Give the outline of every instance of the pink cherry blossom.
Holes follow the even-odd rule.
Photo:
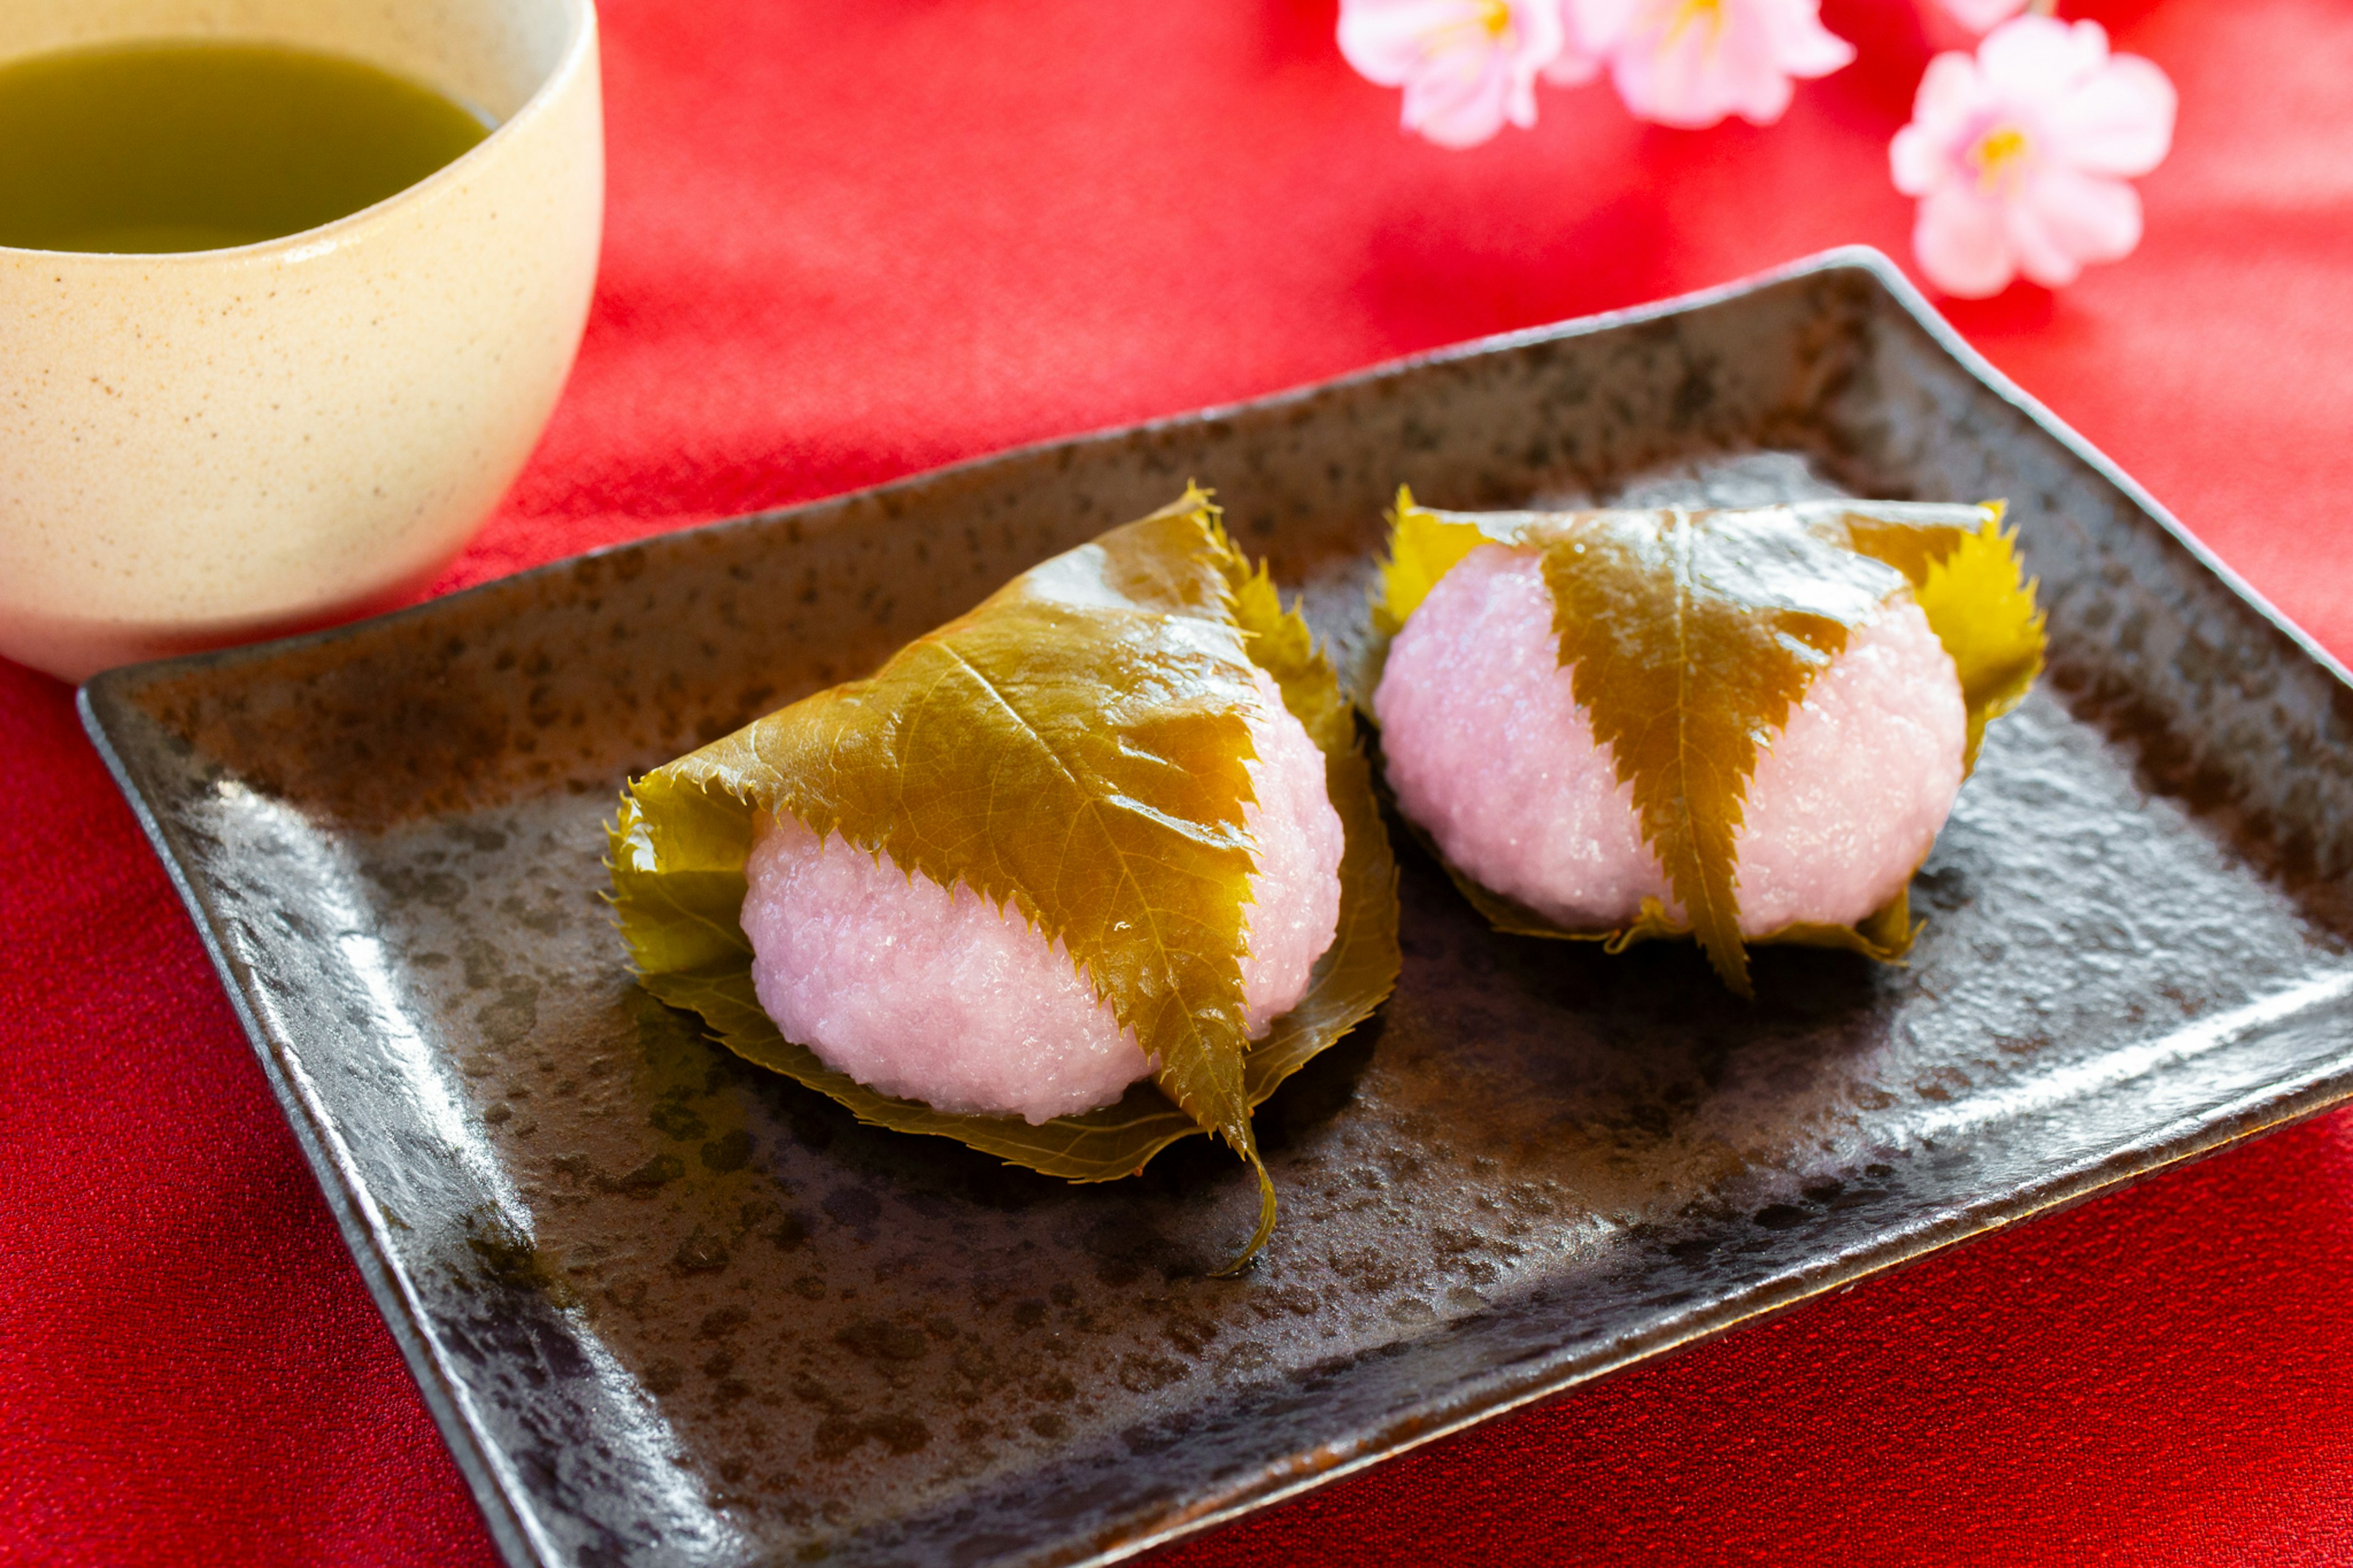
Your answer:
[[[1989,31],[2026,7],[2029,0],[1939,0],[1942,8],[1963,26],[1974,32],[1982,34]]]
[[[1975,58],[1955,51],[1932,59],[1918,90],[1913,120],[1891,143],[1891,174],[1899,191],[1921,198],[1914,236],[1915,255],[1928,280],[1950,295],[1981,299],[2001,291],[2018,272],[2050,288],[2072,282],[2086,262],[2117,260],[2136,247],[2143,229],[2139,198],[2126,180],[2152,171],[2169,150],[2178,101],[2172,84],[2152,61],[2128,55],[2110,56],[2105,32],[2097,25],[2029,15],[2006,24],[1982,40]]]
[[[1403,88],[1402,126],[1442,146],[1467,147],[1491,139],[1508,121],[1525,128],[1535,122],[1535,80],[1560,52],[1564,37],[1557,0],[1342,0],[1337,42],[1345,58],[1359,73],[1378,85]]]
[[[1570,56],[1609,58],[1614,83],[1630,110],[1639,117],[1678,127],[1704,128],[1735,112],[1759,125],[1778,121],[1792,99],[1792,78],[1817,78],[1839,69],[1854,59],[1853,47],[1820,26],[1818,0],[1562,0]]]

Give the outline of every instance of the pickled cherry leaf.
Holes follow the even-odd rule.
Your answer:
[[[2025,579],[2013,531],[2004,530],[2005,502],[1992,501],[1965,508],[1935,503],[1818,502],[1796,509],[1816,528],[1842,537],[1850,547],[1903,571],[1928,622],[1957,667],[1968,719],[1964,774],[1973,771],[1987,724],[2018,706],[2042,668],[2046,647],[2045,617],[2036,605],[2037,581]]]
[[[1614,952],[1635,941],[1693,933],[1729,987],[1748,994],[1746,948],[1751,941],[1847,948],[1883,961],[1899,960],[1916,933],[1905,891],[1855,927],[1799,923],[1752,940],[1740,934],[1734,849],[1756,762],[1817,675],[1892,595],[1910,590],[1957,666],[1968,719],[1967,762],[1972,765],[1986,722],[2017,704],[2041,668],[2043,627],[1996,502],[1979,506],[1830,500],[1748,510],[1677,509],[1467,514],[1421,509],[1402,490],[1372,610],[1375,637],[1357,690],[1366,710],[1390,638],[1451,568],[1483,542],[1540,551],[1564,666],[1571,667],[1572,692],[1633,793],[1640,825],[1686,916],[1679,922],[1654,899],[1621,929],[1574,932],[1448,868],[1471,900],[1501,931],[1602,941]]]
[[[1964,772],[1973,772],[1987,724],[2016,708],[2043,668],[2046,648],[2045,616],[2036,607],[2037,581],[2025,579],[2012,535],[2002,531],[1999,507],[1978,530],[1965,535],[1951,552],[1932,563],[1915,591],[1916,599],[1957,668],[1968,718]]]
[[[1829,544],[1776,512],[1600,512],[1581,520],[1546,541],[1543,573],[1553,597],[1561,658],[1598,742],[1612,750],[1620,780],[1631,784],[1640,824],[1711,963],[1736,993],[1750,992],[1735,887],[1736,838],[1757,757],[1817,675],[1844,650],[1850,628],[1868,621],[1904,581],[1892,566]]]
[[[868,1122],[944,1137],[1074,1182],[1134,1173],[1166,1144],[1201,1130],[1221,1136],[1260,1175],[1261,1211],[1245,1260],[1271,1229],[1275,1201],[1251,1132],[1250,1111],[1287,1075],[1370,1013],[1395,982],[1395,877],[1347,706],[1301,621],[1230,546],[1206,494],[1191,489],[1176,504],[1025,573],[971,612],[901,649],[874,677],[821,691],[647,775],[630,788],[611,834],[616,910],[645,986],[663,1001],[698,1011],[730,1048],[835,1098]],[[960,880],[1060,942],[1159,1069],[1113,1106],[1032,1126],[1018,1118],[952,1113],[873,1092],[781,1036],[753,994],[749,943],[737,924],[754,817],[786,814],[952,887]],[[1250,748],[1243,713],[1263,667],[1325,755],[1330,795],[1345,828],[1340,933],[1312,973],[1309,994],[1253,1048],[1246,1038],[1240,963],[1252,848],[1242,828]]]

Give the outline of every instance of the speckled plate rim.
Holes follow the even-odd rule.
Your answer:
[[[1040,1564],[1112,1563],[1218,1526],[1576,1386],[1666,1355],[1985,1233],[2067,1206],[2150,1174],[2353,1100],[2353,1045],[2342,1059],[2217,1109],[2191,1112],[2098,1158],[2051,1170],[2036,1184],[1888,1234],[1870,1247],[1815,1259],[1723,1309],[1623,1338],[1600,1354],[1569,1349],[1518,1363],[1442,1406],[1409,1412],[1380,1430],[1345,1445],[1324,1445],[1271,1463],[1135,1535],[1072,1551],[1054,1546],[1019,1560]],[[309,1091],[300,1065],[283,1059],[248,1000],[254,979],[218,939],[212,900],[177,858],[139,779],[112,744],[109,725],[127,689],[155,677],[272,658],[289,649],[334,644],[378,623],[431,616],[449,604],[525,579],[572,571],[583,561],[638,547],[632,540],[590,551],[374,619],[270,642],[105,671],[77,692],[80,720],[184,901],[368,1289],[401,1351],[504,1559],[554,1568],[564,1559],[534,1522],[523,1487],[480,1427],[462,1383],[421,1327],[425,1309],[394,1262],[392,1240],[369,1218],[355,1163],[327,1110]],[[763,527],[855,499],[877,499],[972,470],[1299,405],[1338,388],[1405,377],[1425,367],[1601,333],[1728,303],[1809,276],[1837,271],[1862,274],[1956,365],[2129,500],[2171,541],[2340,684],[2353,690],[2353,673],[2196,539],[2134,479],[1973,349],[1883,253],[1858,245],[1830,249],[1755,275],[1646,305],[1471,341],[1274,394],[1136,424],[1017,447],[854,491],[677,531],[690,532]]]

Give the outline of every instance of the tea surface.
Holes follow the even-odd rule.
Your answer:
[[[352,214],[415,184],[482,141],[491,128],[482,116],[420,84],[355,60],[284,46],[167,39],[39,54],[0,66],[0,246],[68,251],[154,253],[220,248],[281,237]]]

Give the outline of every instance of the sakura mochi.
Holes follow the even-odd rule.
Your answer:
[[[1399,805],[1459,870],[1568,929],[1615,928],[1634,923],[1646,899],[1658,900],[1677,924],[1688,920],[1641,826],[1633,794],[1573,695],[1571,670],[1562,666],[1539,554],[1490,544],[1475,551],[1441,580],[1394,642],[1375,702],[1388,780]],[[1740,934],[1753,940],[1798,922],[1854,926],[1890,901],[1926,855],[1961,786],[1967,718],[1955,666],[1916,605],[1904,599],[1853,632],[1757,763],[1735,840]]]
[[[1059,940],[1050,942],[1029,921],[958,883],[951,889],[831,835],[822,843],[798,822],[769,820],[757,826],[740,921],[753,946],[752,975],[760,1003],[780,1030],[836,1069],[881,1092],[952,1112],[1019,1116],[1033,1124],[1110,1104],[1155,1065]],[[1324,759],[1263,670],[1247,712],[1252,800],[1243,809],[1243,833],[1255,847],[1240,964],[1249,1038],[1259,1039],[1305,994],[1314,964],[1334,941],[1340,911],[1343,827],[1326,795]]]
[[[834,1100],[869,1125],[958,1142],[979,1152],[1074,1183],[1124,1179],[1190,1134],[1210,1134],[1253,1170],[1261,1205],[1238,1268],[1271,1234],[1277,1196],[1254,1140],[1253,1109],[1379,1005],[1400,969],[1395,869],[1352,705],[1298,611],[1285,608],[1266,569],[1237,551],[1209,495],[1191,487],[1169,506],[1028,568],[970,610],[912,639],[869,675],[809,694],[635,780],[609,829],[614,912],[645,990],[667,1005],[694,1011],[728,1049]],[[1066,526],[1044,517],[1005,537],[1031,537]]]
[[[1403,495],[1374,609],[1378,676],[1368,699],[1394,797],[1499,930],[1607,942],[1694,936],[1728,986],[1748,992],[1747,944],[1778,941],[1850,948],[1888,961],[1915,939],[1905,890],[1954,804],[1988,721],[2020,701],[2042,665],[2042,627],[2000,506],[1830,501],[1742,510],[1668,508],[1572,513],[1450,514],[1419,507]]]

